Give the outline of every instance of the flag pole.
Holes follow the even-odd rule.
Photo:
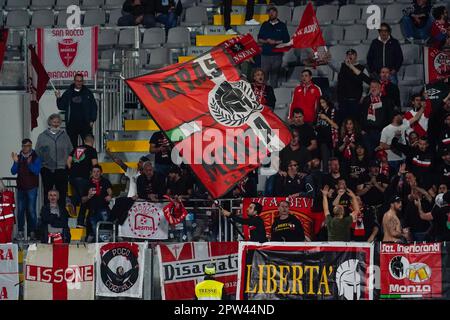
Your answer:
[[[50,83],[54,91],[57,92],[57,90],[51,78],[49,78]]]

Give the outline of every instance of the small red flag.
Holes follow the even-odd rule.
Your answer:
[[[5,55],[6,50],[8,35],[8,29],[0,29],[0,70],[1,70],[4,58],[4,53]]]
[[[29,45],[30,54],[31,60],[31,64],[33,68],[30,74],[29,85],[30,86],[29,90],[32,96],[31,101],[30,107],[31,117],[31,131],[37,126],[37,119],[39,115],[39,101],[42,96],[46,90],[48,83],[50,79],[47,72],[41,62],[36,53],[35,48],[31,45]]]

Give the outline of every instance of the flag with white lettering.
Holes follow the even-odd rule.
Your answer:
[[[231,56],[233,60],[237,65],[261,53],[261,49],[255,41],[251,34],[248,33],[244,35],[239,35],[223,42],[218,46],[223,46]]]
[[[423,47],[424,51],[423,55],[425,72],[425,83],[432,83],[450,77],[450,51],[442,51],[436,48],[428,47]]]
[[[37,53],[49,76],[53,80],[73,80],[76,73],[81,73],[85,80],[93,80],[98,66],[98,26],[74,29],[58,28],[40,28],[36,29]]]
[[[142,298],[142,293],[144,273],[144,252],[147,246],[147,242],[141,243],[124,242],[120,243],[115,243],[97,244],[96,263],[96,295],[108,297],[121,297]]]
[[[27,255],[25,260],[24,271],[25,282],[24,289],[24,300],[94,300],[94,268],[95,246],[91,245],[45,244],[33,244],[28,247]]]
[[[18,300],[19,296],[19,280],[18,257],[18,248],[17,244],[0,244],[0,300]]]
[[[173,65],[126,81],[149,112],[157,124],[165,133],[174,145],[172,156],[175,163],[183,163],[188,164],[199,179],[214,198],[222,196],[232,189],[246,174],[259,167],[269,153],[280,151],[289,143],[291,136],[287,127],[271,110],[258,102],[249,83],[241,77],[232,58],[220,45],[188,62]]]
[[[224,283],[224,292],[230,296],[234,296],[236,292],[238,265],[237,257],[238,249],[238,242],[190,242],[164,245],[166,244],[161,244],[157,247],[157,251],[160,269],[161,289],[162,300],[191,300],[195,299],[195,288],[196,284],[204,280],[204,266],[210,263],[216,264],[216,280]]]

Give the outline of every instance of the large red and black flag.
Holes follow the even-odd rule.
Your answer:
[[[234,62],[241,62],[246,59],[233,58],[231,54],[244,54],[248,58],[254,55],[251,50],[247,52],[247,48],[253,47],[254,39],[231,46],[232,53],[222,44],[194,59],[185,63],[175,64],[139,77],[127,79],[126,82],[139,98],[157,124],[165,133],[174,145],[174,151],[181,156],[182,161],[190,166],[199,179],[214,198],[222,197],[249,172],[259,167],[268,154],[279,151],[290,142],[290,132],[281,120],[268,108],[258,103],[249,83],[242,78]]]

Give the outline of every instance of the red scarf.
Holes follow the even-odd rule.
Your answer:
[[[381,102],[381,98],[380,96],[376,96],[370,95],[371,103],[369,106],[368,110],[367,119],[368,120],[375,122],[376,120],[376,116],[375,109],[373,106],[374,104],[379,103]]]
[[[382,80],[381,83],[381,96],[384,97],[387,95],[387,86],[389,85],[390,81],[388,80]]]
[[[48,233],[48,243],[63,243],[63,239],[61,233]]]
[[[352,151],[350,145],[351,143],[355,143],[355,134],[353,133],[347,133],[345,137],[344,138],[345,148],[344,146],[343,156],[345,159],[350,160],[352,156]],[[345,139],[346,138],[348,139]]]
[[[101,179],[97,180],[93,179],[90,181],[95,185],[95,189],[96,193],[95,194],[96,196],[100,196],[101,191],[100,180]]]
[[[266,105],[266,101],[265,94],[266,86],[265,84],[261,84],[253,83],[252,86],[256,99],[259,103],[259,104]]]
[[[169,224],[170,225],[176,225],[182,222],[186,217],[188,213],[181,201],[177,202],[176,202],[169,197],[169,196],[166,195],[163,197],[167,199],[171,202],[163,208],[163,212],[165,217]]]
[[[387,162],[381,162],[380,165],[380,170],[379,172],[387,177],[389,177],[389,166]]]

